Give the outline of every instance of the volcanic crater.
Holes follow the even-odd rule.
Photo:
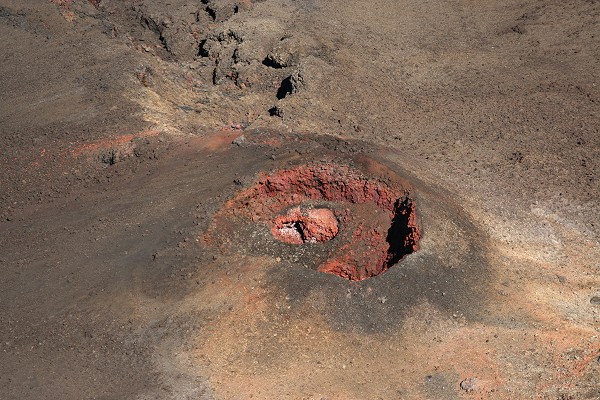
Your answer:
[[[318,271],[335,275],[353,281],[359,281],[382,274],[397,263],[405,256],[417,250],[421,232],[417,220],[415,200],[406,186],[386,178],[371,176],[354,167],[323,162],[284,169],[268,174],[263,173],[253,185],[239,192],[224,205],[223,215],[242,219],[242,223],[267,225],[273,239],[289,246],[320,246],[326,257],[315,265]]]

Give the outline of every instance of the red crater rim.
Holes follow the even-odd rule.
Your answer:
[[[358,281],[380,275],[399,262],[402,258],[418,249],[418,243],[421,233],[417,221],[416,204],[403,180],[372,176],[350,166],[321,163],[314,165],[303,165],[295,168],[282,170],[263,176],[252,186],[240,192],[224,206],[227,212],[244,219],[268,226],[274,239],[294,246],[312,244],[326,247],[328,258],[317,265],[319,271],[336,275],[349,280]]]

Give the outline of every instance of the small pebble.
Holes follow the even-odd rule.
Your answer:
[[[460,388],[468,393],[475,391],[477,388],[477,379],[473,377],[463,380],[460,384]]]
[[[247,138],[243,135],[240,136],[232,141],[232,144],[234,144],[238,146],[240,146],[246,143],[247,142]]]

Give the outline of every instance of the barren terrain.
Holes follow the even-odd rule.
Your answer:
[[[596,0],[366,1],[282,0],[0,0],[0,143],[0,398],[5,399],[511,399],[600,399],[600,3]]]

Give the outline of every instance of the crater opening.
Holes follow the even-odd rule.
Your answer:
[[[326,258],[314,261],[317,271],[333,274],[353,281],[359,281],[382,274],[399,262],[402,258],[418,249],[418,242],[421,235],[417,221],[415,201],[411,196],[408,186],[402,180],[370,176],[350,166],[321,163],[316,165],[305,165],[265,175],[252,186],[242,191],[226,204],[226,208],[235,215],[269,227],[274,239],[292,246],[314,244],[327,254]]]

